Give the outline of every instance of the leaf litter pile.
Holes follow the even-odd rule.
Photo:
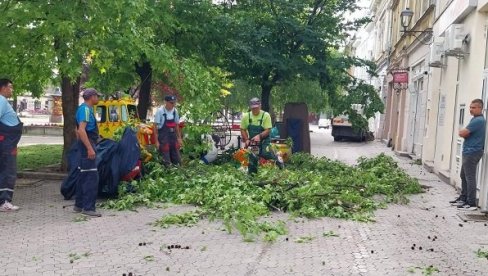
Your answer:
[[[155,161],[146,165],[148,172],[142,181],[129,183],[120,186],[118,199],[106,201],[103,205],[107,208],[122,210],[132,209],[138,206],[154,207],[156,203],[190,204],[198,207],[198,210],[176,215],[167,215],[153,224],[165,227],[172,225],[190,226],[196,224],[201,218],[218,219],[222,221],[227,231],[238,230],[248,242],[260,237],[268,241],[273,241],[280,235],[287,234],[284,221],[270,222],[262,218],[274,211],[284,211],[294,216],[310,218],[330,217],[363,221],[373,221],[373,212],[379,208],[385,208],[387,203],[408,203],[407,194],[421,193],[422,189],[418,181],[405,173],[391,157],[381,154],[372,158],[361,157],[354,167],[341,162],[300,153],[293,155],[283,171],[273,166],[261,166],[257,174],[251,176],[238,169],[236,165],[231,162],[218,165],[206,165],[196,162],[190,163],[181,168],[166,168]]]

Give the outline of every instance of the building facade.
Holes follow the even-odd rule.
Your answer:
[[[381,97],[383,99],[385,106],[385,112],[379,116],[380,120],[379,121],[378,128],[375,130],[376,138],[384,141],[388,141],[389,125],[391,114],[390,112],[386,112],[386,110],[391,110],[391,100],[388,96],[389,91],[387,77],[387,69],[390,61],[391,45],[391,17],[390,0],[373,0],[370,7],[373,18],[374,29],[372,31],[374,35],[374,42],[372,60],[377,64],[377,70],[376,72],[378,76],[373,84],[377,87]]]
[[[459,129],[466,127],[472,117],[469,113],[469,105],[474,98],[481,98],[485,103],[488,101],[486,72],[488,67],[487,56],[487,22],[488,18],[486,12],[488,8],[487,1],[467,0],[448,1],[444,0],[436,0],[436,7],[434,29],[434,42],[438,41],[442,48],[440,58],[440,66],[432,67],[434,80],[431,93],[433,98],[437,98],[437,124],[428,130],[436,137],[430,138],[427,142],[429,146],[429,155],[424,156],[427,165],[442,176],[446,181],[457,187],[461,187],[460,171],[462,163],[462,151],[463,139],[458,136]],[[483,176],[488,169],[486,153],[478,170],[478,184],[481,192],[486,185],[487,178]],[[486,191],[479,194],[481,200],[486,201]],[[484,111],[486,117],[486,105]],[[432,57],[436,59],[434,53]]]
[[[457,187],[461,187],[460,172],[462,161],[462,151],[463,139],[458,136],[459,129],[466,127],[470,120],[469,105],[473,99],[480,98],[488,104],[488,0],[372,0],[371,5],[374,27],[371,32],[375,35],[372,58],[378,66],[378,78],[376,84],[381,91],[385,106],[385,112],[380,122],[377,137],[393,148],[396,152],[422,160],[423,164],[439,175],[447,182]],[[488,212],[488,158],[486,151],[478,170],[480,205]],[[403,27],[401,13],[407,9],[414,12],[409,26]],[[487,111],[486,104],[484,110],[486,117]]]

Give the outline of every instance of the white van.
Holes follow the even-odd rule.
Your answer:
[[[325,129],[329,129],[331,124],[330,121],[331,120],[326,118],[323,118],[319,119],[318,123],[318,127],[319,129],[323,128]]]

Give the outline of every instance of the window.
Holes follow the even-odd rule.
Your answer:
[[[118,122],[120,117],[120,109],[119,107],[115,105],[111,105],[110,107],[109,105],[109,121],[112,122]]]
[[[137,107],[134,105],[127,105],[127,107],[130,118],[138,118]]]
[[[103,123],[106,122],[106,107],[104,106],[97,106],[96,109],[96,114],[95,114],[97,122],[99,123]]]
[[[127,107],[128,106],[123,105],[125,106],[121,106],[121,119],[123,122],[127,122],[129,118]]]
[[[465,104],[460,104],[459,119],[459,126],[462,127],[464,126],[465,108]]]
[[[41,101],[37,100],[35,100],[34,103],[34,109],[37,110],[41,109]]]
[[[129,105],[125,106],[121,106],[121,119],[123,122],[127,122],[130,119],[138,118],[137,109],[138,108],[134,105]]]

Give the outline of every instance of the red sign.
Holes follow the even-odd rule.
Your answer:
[[[393,82],[396,83],[408,83],[408,72],[397,72],[393,73]]]

